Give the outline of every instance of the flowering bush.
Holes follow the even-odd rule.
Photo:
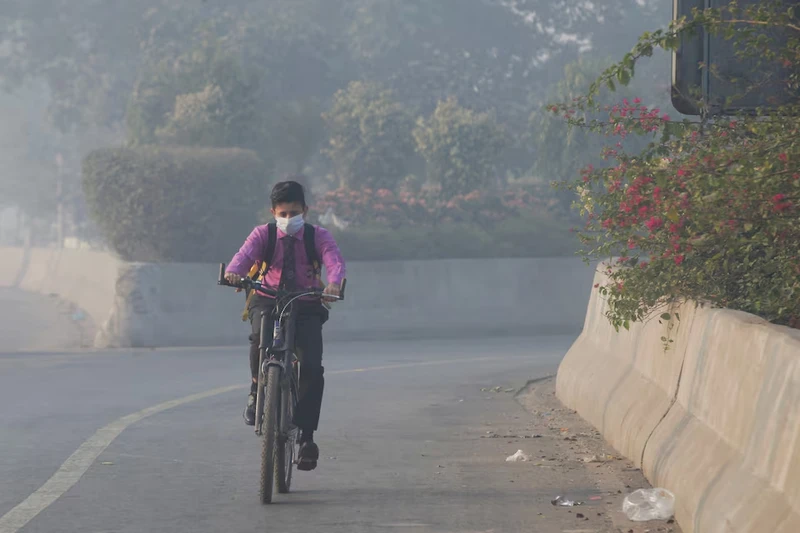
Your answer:
[[[679,22],[668,31],[644,36],[632,53],[621,63],[607,70],[584,99],[551,108],[574,124],[621,138],[631,135],[660,135],[660,139],[639,154],[627,154],[620,143],[605,150],[606,167],[584,169],[579,180],[570,187],[580,195],[579,206],[587,222],[580,234],[583,256],[590,261],[603,260],[611,281],[597,288],[610,300],[609,320],[618,328],[643,319],[669,302],[691,300],[750,312],[780,324],[800,326],[800,106],[793,102],[754,114],[711,120],[674,122],[658,109],[650,109],[637,99],[606,109],[607,121],[586,121],[580,117],[597,110],[592,96],[604,82],[613,88],[614,79],[623,83],[630,79],[635,61],[656,46],[673,49],[681,32],[702,24],[707,30],[726,34],[731,21],[794,31],[800,38],[800,28],[779,12],[766,12],[756,5],[751,12],[697,11],[693,23]],[[800,64],[800,45],[796,37],[785,49],[761,48],[763,41],[750,32],[742,40],[744,55],[760,54],[787,67]],[[798,73],[792,69],[781,81],[789,91],[798,94]]]

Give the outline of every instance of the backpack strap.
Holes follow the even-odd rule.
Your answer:
[[[265,273],[272,261],[274,254],[276,246],[277,236],[277,227],[276,223],[272,222],[268,224],[268,239],[263,258],[263,262],[267,265],[263,272]]]
[[[267,243],[263,251],[263,256],[262,260],[255,263],[248,274],[251,279],[256,280],[263,279],[266,273],[269,269],[275,252],[277,237],[277,224],[273,222],[267,225],[268,233]],[[247,321],[249,313],[249,304],[254,291],[247,291],[246,295],[245,308],[242,314],[242,320]]]
[[[319,256],[316,249],[315,234],[315,228],[312,224],[306,223],[304,227],[304,242],[306,254],[309,262],[312,266],[315,279],[319,280],[321,276],[321,266]]]

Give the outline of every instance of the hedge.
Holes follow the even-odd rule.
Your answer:
[[[216,262],[226,260],[235,252],[258,221],[256,214],[269,198],[268,168],[252,150],[232,149],[146,146],[137,148],[116,147],[97,150],[88,155],[83,162],[83,186],[91,215],[108,243],[124,260],[144,262]]]

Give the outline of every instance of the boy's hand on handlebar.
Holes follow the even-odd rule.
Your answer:
[[[341,289],[340,285],[333,283],[329,283],[325,288],[323,292],[324,295],[329,295],[332,297],[327,297],[323,296],[322,301],[325,304],[336,301],[341,293]],[[325,306],[330,308],[329,304]]]
[[[237,274],[229,272],[225,274],[225,280],[229,283],[235,285],[237,285],[241,283],[243,278]],[[241,292],[242,288],[237,288],[237,292]]]

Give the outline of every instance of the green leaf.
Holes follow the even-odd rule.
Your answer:
[[[670,319],[671,321],[671,317],[670,313],[665,313],[661,314],[661,319],[669,321]]]
[[[667,217],[671,222],[675,223],[679,222],[680,218],[679,214],[676,208],[672,207],[667,213]]]

